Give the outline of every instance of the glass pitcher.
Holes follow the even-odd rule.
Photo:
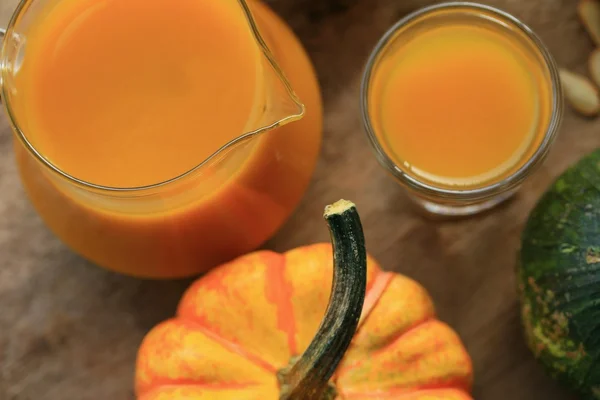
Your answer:
[[[97,265],[128,275],[151,278],[174,278],[195,275],[258,247],[273,235],[294,209],[307,187],[315,165],[321,142],[322,110],[318,84],[310,61],[290,29],[265,4],[252,0],[220,0],[234,3],[233,7],[240,13],[259,55],[253,62],[262,77],[245,128],[186,172],[161,181],[134,187],[109,186],[85,180],[57,165],[33,140],[35,129],[26,117],[29,104],[26,94],[19,85],[19,72],[27,58],[28,39],[43,17],[70,0],[23,0],[17,8],[4,34],[0,56],[0,80],[3,105],[15,134],[15,150],[22,181],[30,199],[48,226],[72,249]],[[189,126],[190,134],[201,134],[199,127]],[[298,97],[291,86],[298,89]]]

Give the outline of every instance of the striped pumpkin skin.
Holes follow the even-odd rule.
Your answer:
[[[287,367],[295,356],[302,354],[317,332],[328,303],[332,284],[332,244],[317,244],[295,249],[283,254],[264,251],[249,254],[216,269],[193,284],[183,297],[176,317],[157,326],[145,338],[139,350],[136,372],[136,392],[139,400],[277,400],[280,394],[277,372]],[[390,399],[415,400],[471,400],[472,367],[470,358],[456,332],[436,318],[431,297],[418,283],[402,275],[382,271],[375,260],[368,256],[367,290],[359,327],[349,348],[331,380],[339,399],[357,400]]]

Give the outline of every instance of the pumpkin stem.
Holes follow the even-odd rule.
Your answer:
[[[357,329],[363,306],[366,288],[366,253],[364,237],[361,222],[355,206],[352,202],[341,200],[334,204],[326,207],[324,217],[329,227],[333,248],[334,261],[332,291],[324,318],[314,338],[302,356],[287,370],[281,371],[280,376],[281,391],[280,400],[330,399],[335,397],[335,392],[330,385],[329,381],[343,357]]]

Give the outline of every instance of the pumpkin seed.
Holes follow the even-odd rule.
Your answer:
[[[588,66],[591,78],[597,86],[600,86],[600,49],[595,49],[592,53],[589,60]]]
[[[579,16],[582,21],[584,26],[594,42],[598,45],[600,45],[600,2],[597,0],[581,0],[578,6],[578,12]]]
[[[600,100],[597,88],[593,84],[590,80],[583,76],[563,69],[560,69],[560,77],[564,91],[565,97],[572,107],[578,112],[586,116],[596,116],[600,111]]]

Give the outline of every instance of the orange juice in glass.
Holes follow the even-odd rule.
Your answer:
[[[549,52],[538,37],[526,26],[511,15],[494,8],[474,3],[451,2],[439,4],[419,10],[400,21],[385,35],[371,55],[363,79],[361,104],[364,124],[371,143],[379,161],[409,192],[412,198],[427,211],[434,214],[453,216],[470,215],[486,210],[509,198],[544,159],[557,133],[562,113],[562,96],[557,67]]]
[[[49,227],[71,248],[98,265],[129,275],[154,278],[170,278],[194,275],[259,246],[273,234],[293,210],[308,185],[320,147],[322,116],[319,88],[309,59],[289,28],[261,2],[241,0],[23,0],[17,8],[4,37],[1,56],[2,98],[15,132],[15,149],[22,180],[30,199]]]

